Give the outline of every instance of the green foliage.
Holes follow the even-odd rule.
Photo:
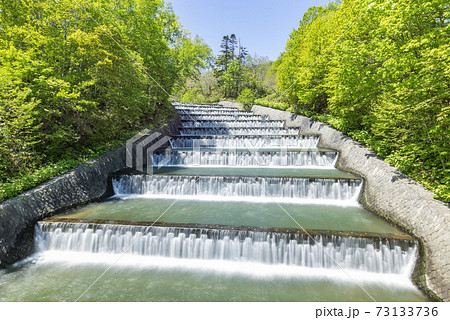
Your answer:
[[[246,108],[250,108],[254,103],[255,99],[255,94],[251,89],[247,88],[246,88],[242,90],[237,100],[239,102],[243,104]]]
[[[178,46],[175,52],[177,56],[179,68],[178,76],[181,76],[181,81],[177,83],[178,88],[182,87],[187,79],[198,79],[202,76],[201,70],[205,69],[213,64],[212,50],[197,36],[193,39],[192,39],[186,35]]]
[[[173,90],[185,83],[186,78],[199,77],[200,69],[206,67],[211,59],[210,50],[199,38],[192,39],[187,31],[182,28],[172,10],[163,0],[126,0],[119,3],[104,0],[56,1],[32,1],[0,0],[0,182],[12,183],[22,190],[66,167],[69,162],[61,160],[75,158],[85,150],[119,139],[126,133],[157,122],[169,112],[168,99]],[[15,193],[10,185],[8,195]]]
[[[329,60],[332,53],[329,49],[330,45],[335,41],[336,35],[336,23],[334,22],[337,8],[336,6],[329,6],[328,8],[316,7],[312,7],[305,13],[303,18],[300,22],[300,27],[292,32],[286,46],[286,51],[281,59],[278,69],[277,79],[278,92],[284,92],[290,104],[302,105],[303,109],[318,112],[323,112],[327,107],[326,77],[329,66]]]
[[[254,98],[263,97],[272,92],[276,92],[276,63],[273,63],[266,58],[255,56],[254,57],[248,56],[243,64],[236,60],[230,61],[227,70],[220,73],[219,79],[217,76],[217,70],[203,70],[199,77],[188,79],[185,83],[171,98],[175,101],[184,102],[213,103],[228,99],[234,100],[236,95],[237,100],[244,90],[247,96],[249,92],[253,92]],[[233,92],[233,94],[227,94],[227,92]]]
[[[243,88],[249,88],[254,92],[256,97],[263,97],[269,94],[276,93],[276,63],[272,63],[267,57],[260,57],[256,55],[254,56],[248,56],[246,59],[245,64],[243,69],[244,73],[243,80],[244,78]]]
[[[213,103],[226,99],[236,100],[245,98],[245,102],[248,106],[255,98],[260,98],[273,93],[277,94],[276,83],[276,71],[279,65],[278,61],[274,63],[265,57],[253,56],[248,56],[246,49],[240,43],[235,34],[223,36],[221,47],[221,52],[215,59],[209,59],[209,63],[214,60],[214,64],[209,65],[212,69],[205,68],[200,74],[194,77],[190,77],[183,85],[179,87],[173,96],[173,100],[181,102]],[[253,98],[248,95],[252,92],[255,97]]]
[[[218,82],[214,75],[212,70],[204,71],[196,78],[192,79],[187,79],[186,83],[176,92],[172,98],[175,101],[183,102],[188,103],[215,103],[224,100],[221,91],[218,85]]]
[[[255,99],[254,103],[257,105],[259,105],[273,108],[285,111],[289,109],[289,105],[285,103],[281,102],[277,102],[272,100],[265,99],[259,98],[261,99]]]
[[[87,148],[80,151],[80,154],[75,157],[72,155],[67,155],[61,159],[55,162],[45,164],[36,169],[25,172],[21,172],[20,174],[10,178],[5,182],[0,184],[0,202],[18,195],[58,175],[62,174],[79,165],[85,162],[95,158],[117,147],[138,132],[137,131],[132,133],[127,133],[121,140],[111,141],[102,145],[96,146],[91,149]]]
[[[329,123],[369,146],[391,163],[435,192],[437,198],[450,202],[450,149],[449,145],[450,127],[450,7],[445,0],[405,0],[393,1],[350,0],[340,4],[330,4],[327,8],[313,7],[306,13],[297,30],[292,33],[277,69],[278,91],[285,92],[285,97],[292,106],[289,110],[308,115]]]
[[[0,184],[0,202],[18,195],[58,175],[65,173],[71,169],[81,164],[96,158],[107,152],[124,144],[129,139],[137,134],[141,130],[136,130],[129,132],[124,132],[120,139],[111,141],[89,148],[85,148],[81,150],[76,154],[69,154],[65,155],[59,160],[52,162],[48,162],[37,168],[32,168],[10,177]],[[170,111],[166,112],[162,112],[154,120],[153,124],[144,128],[146,129],[159,127],[165,123],[167,118],[171,115]]]
[[[200,92],[199,93],[197,89],[193,89],[186,91],[181,98],[181,99],[177,100],[180,102],[189,103],[208,103],[208,99]]]
[[[248,54],[245,48],[240,45],[240,41],[238,41],[235,34],[231,34],[231,36],[224,36],[221,45],[221,54],[216,57],[216,65],[214,71],[216,77],[219,85],[223,92],[223,96],[227,98],[236,98],[242,89],[242,84],[244,81],[244,66],[246,58]]]

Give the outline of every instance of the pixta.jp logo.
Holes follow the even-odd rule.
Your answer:
[[[127,141],[126,146],[126,166],[144,172],[144,171],[148,174],[153,174],[153,167],[157,165],[158,169],[170,162],[171,156],[171,151],[170,147],[165,148],[162,154],[158,153],[158,161],[155,161],[155,156],[154,152],[167,144],[171,138],[169,136],[150,130],[146,130],[146,131],[139,133]],[[146,165],[146,170],[144,170],[144,165]]]

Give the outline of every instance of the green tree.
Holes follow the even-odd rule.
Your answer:
[[[271,83],[268,82],[269,70],[271,69],[272,63],[267,57],[260,57],[256,55],[254,56],[248,56],[246,60],[244,69],[246,82],[245,85],[246,88],[250,88],[256,96],[261,97],[266,96],[274,88],[275,82]],[[271,81],[275,80],[273,76]]]
[[[450,151],[448,141],[450,134],[449,112],[450,98],[449,54],[450,38],[450,7],[447,0],[405,0],[391,1],[349,0],[342,3],[332,3],[325,8],[313,7],[305,14],[298,29],[292,33],[277,69],[278,90],[285,93],[289,102],[298,110],[312,114],[328,114],[320,118],[329,121],[340,129],[372,147],[388,161],[435,191],[442,200],[450,201]]]
[[[237,101],[241,103],[247,108],[251,108],[252,104],[253,105],[256,98],[255,94],[250,88],[246,88],[242,90],[237,100]]]
[[[248,54],[246,48],[243,47],[237,39],[235,34],[231,34],[231,36],[224,36],[221,45],[221,54],[217,56],[216,61],[215,76],[217,77],[219,85],[222,88],[224,97],[231,97],[235,98],[239,95],[242,85],[244,73],[244,68],[245,60]]]
[[[205,67],[211,58],[209,48],[198,38],[191,38],[187,30],[183,29],[169,5],[162,0],[128,0],[122,1],[88,0],[32,1],[0,0],[0,178],[2,182],[31,172],[39,166],[66,157],[71,158],[79,152],[121,137],[125,133],[149,124],[167,114],[167,102],[174,89],[188,78],[198,76],[201,68]]]
[[[334,21],[338,5],[331,3],[327,8],[317,7],[312,7],[305,13],[298,29],[293,31],[288,41],[284,55],[279,66],[278,81],[278,90],[284,93],[288,101],[299,105],[308,110],[319,112],[326,111],[328,96],[326,89],[326,78],[329,72],[329,60],[332,54],[330,47],[337,37],[336,24]]]

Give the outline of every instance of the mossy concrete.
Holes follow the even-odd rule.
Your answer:
[[[364,202],[377,211],[397,222],[422,240],[426,255],[426,266],[424,272],[426,286],[445,301],[450,301],[450,209],[448,205],[433,198],[434,194],[396,168],[385,162],[371,150],[356,142],[341,132],[321,122],[300,115],[256,105],[251,110],[257,115],[268,115],[271,120],[285,120],[285,127],[293,127],[300,128],[300,134],[320,135],[320,147],[332,148],[340,151],[339,166],[357,174],[365,179]]]

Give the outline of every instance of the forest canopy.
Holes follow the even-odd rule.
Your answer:
[[[180,24],[171,7],[162,0],[77,0],[42,1],[22,0],[0,0],[0,182],[7,183],[24,176],[29,175],[42,166],[75,157],[84,151],[116,139],[122,139],[123,135],[166,118],[168,101],[173,90],[183,84],[187,78],[195,77],[205,65],[211,54],[211,49],[197,37],[193,38]],[[5,188],[0,191],[0,201],[5,195]]]
[[[285,93],[281,100],[291,106],[291,111],[317,116],[369,146],[389,162],[435,191],[442,200],[450,202],[450,3],[444,0],[425,1],[421,0],[347,0],[342,3],[330,3],[326,8],[318,7],[310,8],[301,21],[298,28],[291,33],[284,54],[280,58],[277,76],[277,88],[280,93]]]
[[[275,70],[276,62],[275,64],[266,57],[262,57],[257,55],[250,56],[245,48],[236,34],[224,35],[221,42],[221,48],[220,52],[217,56],[210,60],[209,68],[203,70],[199,76],[190,79],[174,93],[174,99],[181,102],[189,102],[206,103],[217,102],[224,99],[234,99],[249,107],[254,103],[255,99],[265,97],[275,92],[275,79],[276,75]]]

